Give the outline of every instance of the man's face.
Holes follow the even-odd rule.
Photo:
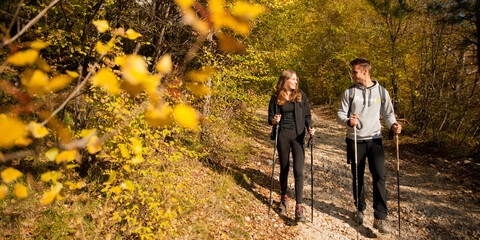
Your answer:
[[[365,68],[363,68],[359,65],[355,65],[352,70],[351,75],[351,76],[355,83],[362,83],[366,82],[368,74],[368,70]]]

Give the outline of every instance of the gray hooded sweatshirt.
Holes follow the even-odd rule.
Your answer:
[[[386,124],[390,128],[396,121],[394,111],[388,91],[384,91],[377,81],[372,80],[374,84],[368,88],[360,84],[356,84],[353,88],[352,94],[354,97],[351,106],[350,112],[349,113],[350,101],[350,90],[348,89],[344,91],[337,114],[337,120],[341,123],[348,125],[350,115],[357,114],[359,121],[357,125],[357,140],[368,140],[382,138],[381,130],[380,115],[382,115]],[[347,131],[347,138],[354,139],[354,131],[352,127],[349,127]]]

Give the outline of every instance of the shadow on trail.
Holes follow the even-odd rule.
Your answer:
[[[314,208],[318,211],[326,214],[332,217],[340,220],[344,222],[349,225],[353,229],[357,230],[357,225],[352,211],[346,209],[336,205],[333,203],[327,203],[322,201],[318,201],[314,200]],[[359,226],[359,234],[366,238],[376,238],[378,237],[373,230],[363,224],[363,225]],[[320,230],[315,228],[316,227],[311,226],[314,230],[321,232]],[[314,222],[315,222],[320,220],[314,218]],[[309,199],[310,203],[311,205],[311,199]]]
[[[259,192],[263,189],[267,189],[269,191],[271,184],[271,175],[265,174],[259,170],[250,168],[243,169],[238,167],[234,165],[225,166],[218,162],[206,159],[202,161],[205,166],[216,172],[220,174],[228,174],[232,176],[236,184],[253,194],[253,196],[263,203],[266,211],[268,211],[269,195],[265,196]],[[276,205],[277,206],[279,202],[274,200],[275,199],[272,195],[272,205],[270,211],[270,215],[272,216],[276,213],[284,223],[288,226],[296,226],[295,220],[290,217],[277,211]],[[274,180],[273,189],[272,193],[274,192],[280,195],[280,184],[278,180]],[[251,182],[247,179],[250,178]]]

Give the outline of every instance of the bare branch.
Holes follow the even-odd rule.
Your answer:
[[[21,0],[20,3],[19,3],[15,13],[13,16],[12,20],[8,29],[7,31],[9,34],[13,26],[15,21],[16,21],[16,17],[17,18],[20,11],[21,7],[23,4],[24,0]]]
[[[47,11],[60,1],[61,0],[54,0],[34,18],[27,23],[28,24],[24,26],[21,31],[20,31],[13,37],[9,39],[3,41],[3,42],[0,47],[2,47],[11,43],[21,36],[25,31],[35,24],[45,15]]]

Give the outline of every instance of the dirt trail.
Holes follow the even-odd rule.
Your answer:
[[[472,182],[464,179],[458,180],[451,175],[441,170],[439,166],[425,163],[448,161],[440,159],[427,159],[402,150],[402,143],[400,139],[400,173],[401,231],[402,239],[480,239],[480,214],[479,193],[470,190]],[[312,110],[314,126],[316,130],[314,150],[314,191],[313,211],[314,221],[311,223],[311,160],[310,149],[306,149],[306,156],[304,188],[304,202],[308,222],[294,226],[293,222],[294,214],[294,200],[289,201],[288,215],[279,215],[274,211],[271,221],[277,221],[279,228],[293,228],[297,239],[356,239],[356,226],[353,217],[354,205],[351,192],[351,181],[349,165],[346,164],[345,151],[345,129],[318,107]],[[360,239],[376,238],[381,239],[398,239],[398,229],[396,167],[396,154],[394,149],[386,148],[388,206],[390,234],[381,234],[373,227],[373,218],[371,176],[367,168],[365,175],[367,208],[365,214],[364,224],[360,228]],[[266,175],[271,176],[272,143],[268,141],[258,141],[258,137],[257,141],[264,150],[264,154],[259,156],[258,169]],[[279,202],[278,164],[275,165],[275,180],[274,205]],[[269,199],[269,185],[265,183],[259,183],[255,191]],[[289,198],[294,198],[294,182],[292,170],[289,174]],[[270,129],[266,124],[258,126],[260,134],[268,134]],[[264,109],[257,112],[259,118],[266,119],[266,112]],[[476,171],[470,178],[475,179]]]

